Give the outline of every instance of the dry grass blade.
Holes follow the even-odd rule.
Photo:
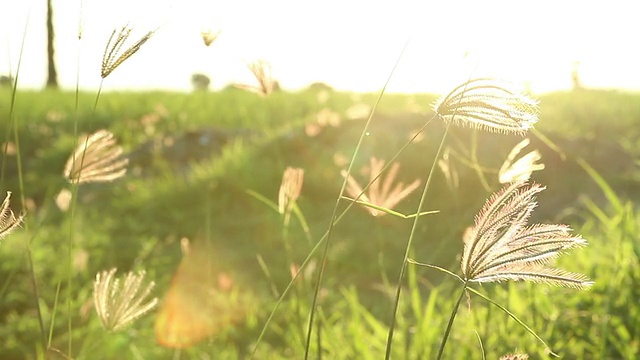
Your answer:
[[[7,194],[5,198],[0,207],[0,239],[2,239],[10,234],[15,228],[19,227],[22,221],[24,216],[22,215],[16,217],[14,213],[10,207],[10,202],[11,192],[7,191]]]
[[[123,328],[155,307],[158,301],[157,297],[145,302],[156,283],[150,282],[143,290],[142,285],[144,279],[145,273],[140,271],[137,275],[131,272],[126,274],[121,287],[121,280],[113,277],[118,269],[114,268],[108,271],[104,271],[97,274],[94,284],[94,306],[102,324],[105,329],[111,331],[116,331]]]
[[[392,189],[393,184],[396,179],[399,169],[399,163],[392,164],[388,173],[384,179],[378,176],[384,167],[385,162],[372,157],[370,161],[369,175],[371,184],[367,194],[363,193],[363,189],[357,181],[350,176],[348,177],[347,182],[346,192],[352,197],[382,208],[391,209],[408,196],[420,186],[420,181],[416,180],[406,186],[402,182],[398,182]],[[384,212],[365,206],[365,209],[373,216],[381,216],[385,214]],[[344,171],[342,175],[347,175]]]
[[[461,266],[465,281],[475,282],[496,282],[508,280],[523,280],[576,288],[587,288],[593,284],[586,276],[544,266],[549,262],[569,249],[586,246],[587,242],[579,236],[571,235],[571,229],[565,225],[552,225],[542,224],[526,225],[531,213],[536,206],[535,195],[545,189],[537,184],[530,185],[526,182],[516,182],[502,189],[490,198],[476,217],[474,226],[466,231],[464,238],[464,247]]]
[[[151,37],[155,31],[149,31],[134,43],[123,51],[122,52],[123,47],[131,35],[132,29],[128,24],[121,28],[119,32],[113,31],[106,45],[102,60],[101,69],[101,77],[104,79],[120,65],[138,51]]]
[[[88,136],[86,139],[80,139],[79,145],[70,157],[65,165],[64,174],[68,181],[74,183],[102,182],[114,180],[123,176],[126,172],[126,167],[128,163],[128,159],[122,157],[123,149],[117,145],[113,134],[106,130],[100,130]]]
[[[492,79],[481,78],[470,80],[457,87],[446,96],[439,100],[434,106],[436,113],[445,121],[457,123],[493,132],[523,134],[538,121],[538,111],[537,102],[518,91],[511,88],[510,84]]]

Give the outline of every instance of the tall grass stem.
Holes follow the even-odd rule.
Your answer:
[[[326,240],[321,260],[312,302],[307,330],[307,336],[305,350],[305,360],[309,357],[310,344],[314,318],[318,299],[319,292],[321,288],[328,254],[328,250],[330,246],[339,205],[347,184],[347,180],[351,172],[353,165],[361,147],[363,141],[366,136],[374,114],[385,92],[387,87],[409,44],[411,38],[408,38],[404,45],[377,98],[372,108],[356,146],[347,170],[347,175],[344,179],[332,213]]]
[[[451,314],[440,345],[437,356],[437,360],[440,360],[442,357],[444,349],[448,339],[456,316],[461,302],[466,292],[467,286],[467,282],[465,282],[462,287],[462,289],[458,298]]]
[[[385,359],[390,359],[393,339],[397,313],[399,305],[403,279],[405,274],[408,259],[412,243],[416,233],[417,227],[420,217],[416,216],[414,219],[410,234],[406,244],[405,251],[401,265],[397,284],[395,297],[392,312],[386,347]],[[426,195],[433,176],[437,161],[444,146],[450,125],[447,124],[443,135],[427,177],[416,213],[417,214],[421,213],[426,199]]]

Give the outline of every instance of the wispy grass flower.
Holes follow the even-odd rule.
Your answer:
[[[536,206],[535,195],[546,188],[536,184],[530,185],[526,182],[516,182],[507,186],[493,195],[485,204],[475,219],[475,225],[464,234],[464,247],[461,264],[464,280],[468,282],[496,282],[510,280],[522,280],[582,289],[590,287],[593,283],[584,275],[544,266],[548,263],[568,250],[588,245],[586,241],[579,236],[571,234],[571,230],[567,225],[527,224],[528,219]]]
[[[275,85],[274,80],[272,76],[271,65],[266,61],[262,60],[258,60],[247,65],[249,69],[252,73],[258,82],[258,86],[249,85],[243,84],[235,84],[236,87],[249,91],[256,93],[262,96],[267,96],[273,92]]]
[[[0,240],[9,235],[15,228],[19,227],[23,219],[24,215],[16,216],[10,207],[10,202],[11,192],[7,190],[7,194],[5,198],[0,207]]]
[[[202,30],[201,35],[204,45],[208,47],[216,40],[219,35],[221,31],[219,31],[215,32],[209,29],[210,30]]]
[[[545,169],[545,165],[539,162],[541,159],[541,155],[538,150],[534,150],[527,153],[515,161],[514,160],[520,153],[530,142],[529,138],[525,138],[512,149],[499,171],[499,182],[503,184],[528,180],[533,172]]]
[[[125,61],[138,51],[151,37],[155,31],[149,31],[125,50],[122,51],[123,47],[131,35],[132,29],[128,24],[121,28],[119,32],[114,29],[106,45],[102,60],[101,69],[101,77],[104,79]]]
[[[304,170],[300,168],[287,167],[284,172],[281,184],[279,189],[278,202],[278,212],[286,217],[288,217],[295,203],[300,195],[304,179]]]
[[[126,167],[129,159],[121,157],[123,151],[121,147],[117,145],[113,134],[106,130],[100,130],[79,141],[79,145],[75,150],[68,160],[65,166],[64,173],[69,182],[74,183],[102,182],[111,181],[121,177],[126,173]]]
[[[386,209],[391,209],[417,189],[420,185],[420,180],[416,180],[406,186],[402,182],[398,182],[392,189],[393,184],[396,179],[399,169],[399,164],[395,163],[391,165],[388,173],[384,179],[378,176],[384,167],[385,161],[372,157],[370,161],[369,175],[371,184],[368,189],[368,193],[363,193],[363,189],[353,177],[349,176],[347,180],[346,192],[355,199]],[[385,212],[366,206],[363,207],[374,217],[384,215]],[[341,173],[346,177],[346,171]]]
[[[136,274],[130,272],[125,275],[124,282],[114,276],[118,269],[114,268],[108,271],[103,271],[97,274],[94,284],[94,305],[99,318],[104,328],[110,331],[116,331],[125,327],[149,311],[157,305],[159,299],[153,298],[147,302],[147,298],[155,285],[152,281],[143,288],[143,284],[145,273],[140,271]]]
[[[444,121],[456,123],[493,132],[523,134],[532,127],[538,120],[538,102],[532,99],[515,89],[510,84],[492,79],[480,78],[470,80],[459,86],[435,103],[434,110]]]

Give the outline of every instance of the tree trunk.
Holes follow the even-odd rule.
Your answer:
[[[54,38],[53,19],[52,0],[47,0],[47,51],[48,69],[48,73],[46,85],[48,88],[52,88],[56,89],[59,87],[58,82],[54,56]]]

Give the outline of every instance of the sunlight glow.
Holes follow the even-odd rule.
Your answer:
[[[311,3],[289,0],[258,1],[246,0],[221,3],[202,0],[173,1],[165,0],[115,0],[106,2],[73,0],[53,0],[56,37],[56,56],[60,83],[65,88],[74,88],[78,69],[81,88],[94,89],[99,85],[100,58],[111,31],[128,23],[141,32],[160,28],[143,49],[105,81],[105,89],[160,89],[191,90],[190,77],[194,72],[210,76],[214,88],[252,81],[246,64],[261,58],[271,63],[274,76],[285,89],[299,89],[319,80],[341,90],[376,91],[382,86],[406,41],[410,38],[409,46],[390,85],[390,92],[440,92],[472,76],[494,76],[521,82],[535,92],[572,88],[571,72],[576,66],[582,83],[587,87],[622,88],[640,91],[640,73],[636,69],[640,54],[629,42],[640,29],[640,23],[635,20],[635,2],[622,0],[585,2],[544,0],[534,2],[490,1],[478,2],[467,0],[431,3],[415,0],[388,2],[355,1]],[[0,75],[15,71],[26,22],[29,18],[19,86],[26,88],[41,88],[45,82],[46,60],[45,1],[28,0],[23,2],[2,2],[0,9],[6,16],[0,24]],[[222,31],[210,48],[203,45],[201,31]],[[80,23],[82,30],[82,42],[77,41]]]

